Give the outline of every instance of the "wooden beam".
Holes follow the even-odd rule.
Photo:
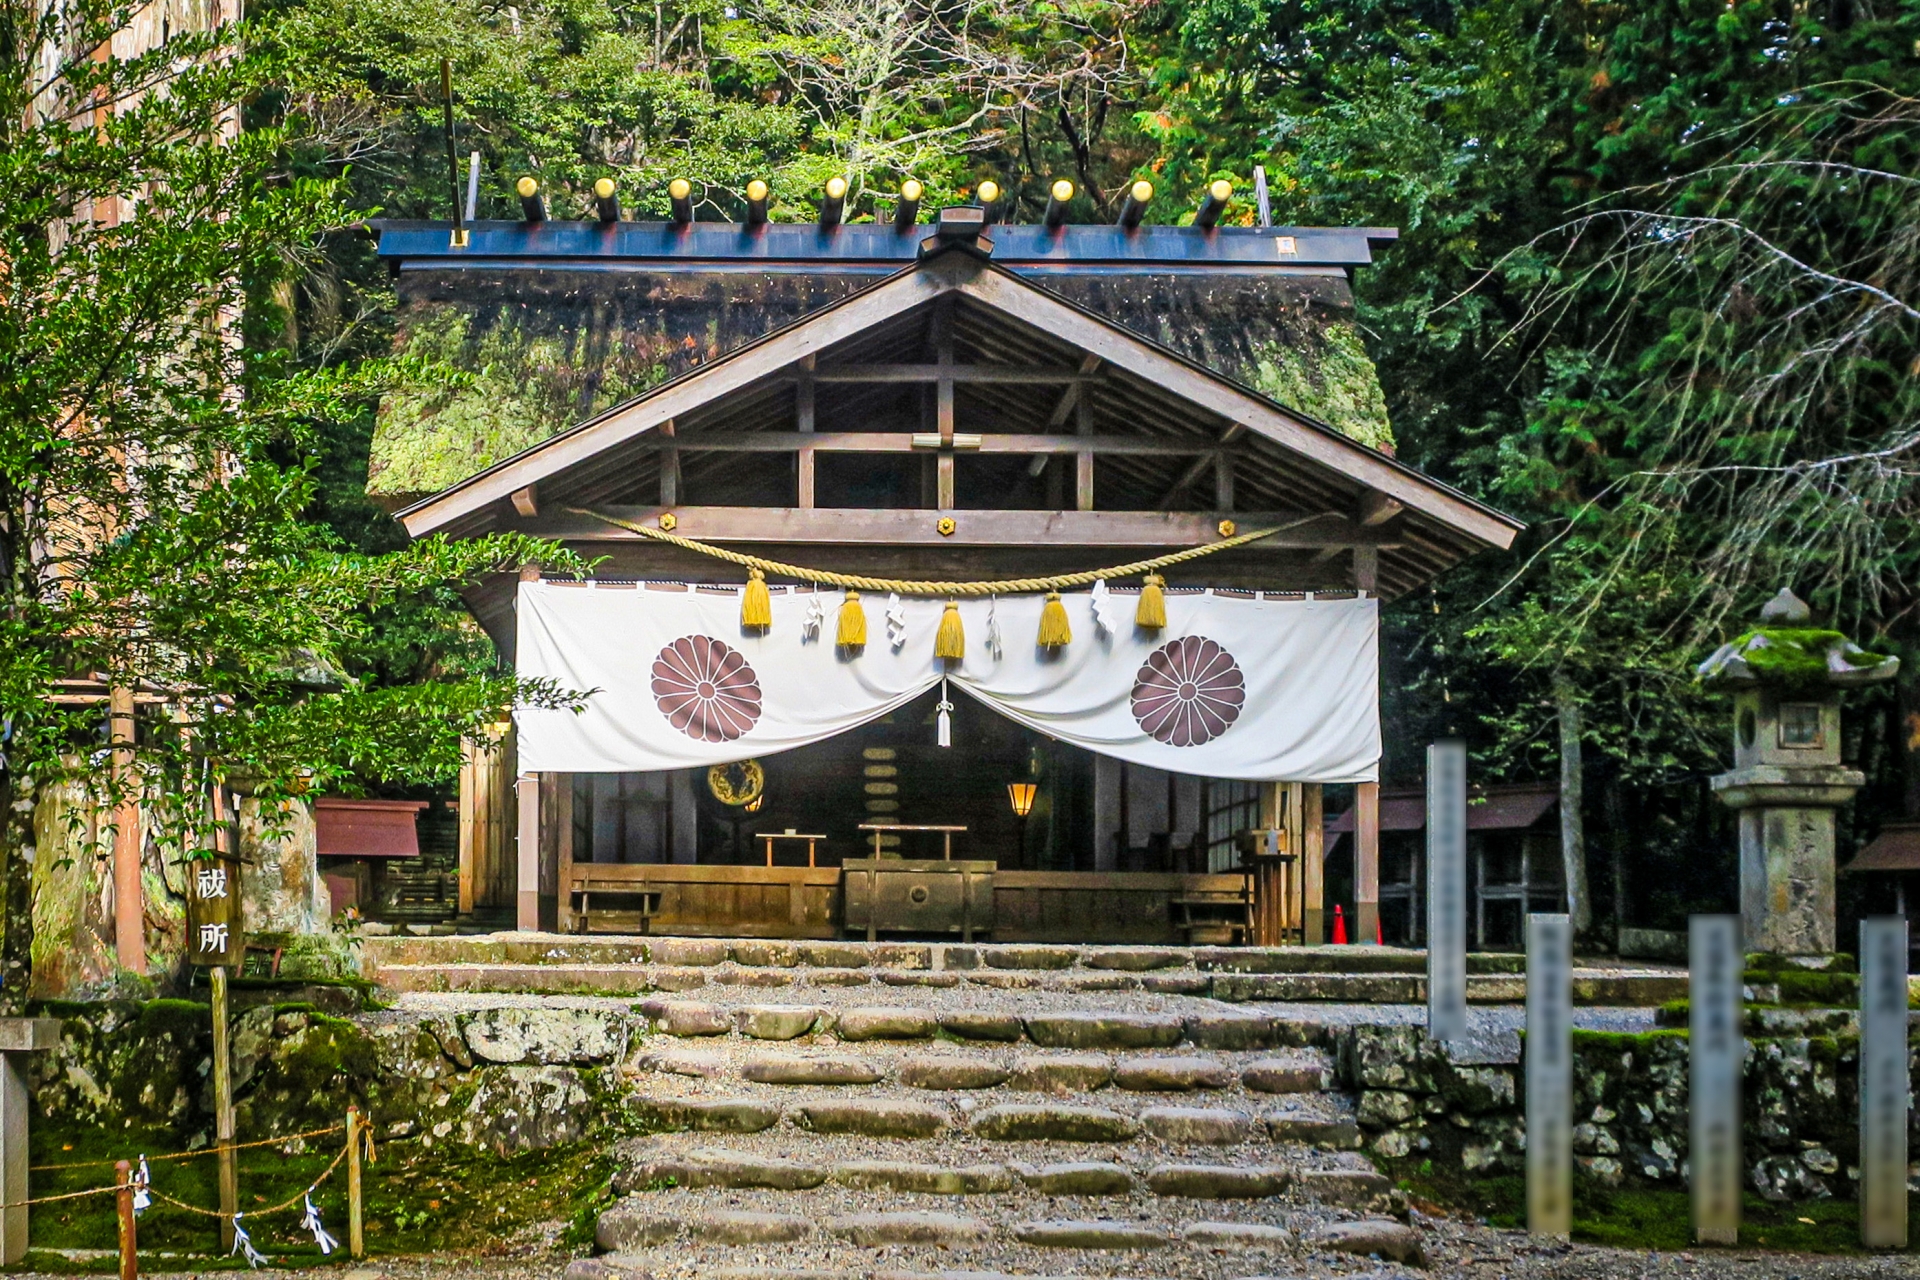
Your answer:
[[[956,364],[944,366],[938,362],[923,364],[870,364],[821,366],[813,374],[818,382],[836,384],[859,383],[936,383],[949,379],[956,382],[1010,384],[1077,384],[1090,380],[1090,375],[1071,368],[1031,366]]]
[[[796,391],[796,434],[809,437],[815,434],[815,383],[812,375],[816,358],[809,354],[800,362],[801,374]],[[817,458],[815,445],[802,442],[797,451],[797,505],[804,509],[812,509],[815,505]]]
[[[1076,454],[1076,508],[1081,511],[1092,511],[1094,506],[1094,455],[1092,451],[1083,448]],[[1090,439],[1095,435],[1089,400],[1083,395],[1076,398],[1075,406],[1076,422],[1076,435],[1083,440]]]
[[[1385,523],[1401,514],[1404,509],[1403,503],[1377,491],[1368,491],[1362,495],[1357,506],[1357,520],[1363,525],[1371,527]]]
[[[1213,455],[1215,482],[1215,508],[1221,511],[1229,512],[1234,509],[1234,482],[1233,457],[1228,451],[1220,450]]]
[[[680,498],[680,455],[674,443],[676,434],[675,422],[670,420],[659,425],[657,436],[661,451],[659,474],[660,504],[665,507],[671,507],[677,504]]]
[[[1356,785],[1355,810],[1355,943],[1366,944],[1374,943],[1378,932],[1380,804],[1380,783],[1362,782]],[[1419,922],[1417,918],[1413,923],[1414,936],[1418,936]]]
[[[952,337],[951,306],[944,302],[937,305],[933,326],[937,370],[935,418],[940,451],[936,467],[936,509],[943,511],[953,510],[955,504],[955,386]]]
[[[956,546],[1036,545],[1130,547],[1178,547],[1218,542],[1221,513],[997,510],[956,512],[958,526],[951,536],[938,533],[935,512],[912,509],[723,507],[675,506],[675,534],[715,542]],[[1248,550],[1394,546],[1391,533],[1362,529],[1349,520],[1331,517],[1300,525],[1249,545]],[[579,542],[635,542],[643,536],[589,516],[551,509],[537,520],[516,522],[513,527],[530,534]],[[1233,517],[1241,531],[1294,523],[1298,514],[1242,512]],[[655,527],[663,507],[602,506],[604,513],[634,523]]]
[[[749,453],[814,452],[885,454],[924,451],[939,447],[939,432],[756,432],[707,432],[667,438],[656,431],[638,443],[639,447],[679,452],[745,452]],[[994,433],[955,433],[953,446],[970,452],[1005,454],[1071,454],[1083,452],[1148,456],[1200,456],[1202,470],[1220,450],[1214,442],[1200,437],[1187,441],[1151,437]]]
[[[1081,382],[1069,383],[1048,419],[1048,430],[1056,430],[1065,424],[1081,395]],[[1102,360],[1097,355],[1087,354],[1081,361],[1079,372],[1084,375],[1091,375],[1098,370]]]
[[[1157,505],[1159,510],[1167,510],[1211,465],[1210,457],[1202,456],[1194,461],[1165,493]],[[1230,446],[1246,429],[1240,423],[1233,423],[1223,430],[1217,442],[1218,447]]]
[[[509,497],[516,511],[522,518],[538,516],[538,487],[536,483],[515,491]]]
[[[1378,569],[1378,547],[1355,545],[1353,552],[1353,584],[1356,589],[1370,596],[1377,595]]]

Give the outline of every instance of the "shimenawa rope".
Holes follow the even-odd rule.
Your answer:
[[[766,573],[853,590],[889,592],[922,597],[953,596],[979,597],[994,594],[1054,592],[1102,580],[1143,574],[1242,546],[1337,514],[1321,513],[1271,528],[1249,531],[1161,556],[1110,567],[1067,574],[996,581],[953,582],[880,578],[814,569],[745,554],[585,508],[568,507],[567,512],[596,519],[644,537]]]

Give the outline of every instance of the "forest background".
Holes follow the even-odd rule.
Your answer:
[[[1388,613],[1384,678],[1388,784],[1418,782],[1423,744],[1446,733],[1468,739],[1477,780],[1560,779],[1592,882],[1577,908],[1604,942],[1613,923],[1674,928],[1688,910],[1732,907],[1734,838],[1705,781],[1728,760],[1729,710],[1693,683],[1692,666],[1786,585],[1864,645],[1903,656],[1899,686],[1852,696],[1845,753],[1871,780],[1848,816],[1847,850],[1891,819],[1920,817],[1920,629],[1916,625],[1915,461],[1920,460],[1920,0],[1649,0],[1633,5],[1550,0],[812,0],[558,0],[450,5],[419,0],[277,0],[250,12],[243,125],[269,145],[251,159],[250,191],[324,192],[255,239],[238,298],[253,403],[276,403],[297,429],[269,424],[244,446],[292,482],[253,501],[283,504],[311,539],[286,554],[382,566],[406,544],[398,524],[364,496],[375,403],[383,379],[440,375],[390,365],[395,299],[361,218],[447,217],[451,198],[439,82],[442,58],[453,66],[460,153],[481,153],[479,216],[518,216],[513,181],[537,174],[559,216],[583,216],[595,178],[613,176],[632,217],[664,215],[668,180],[690,178],[704,217],[735,216],[749,178],[771,183],[776,216],[807,217],[826,177],[847,175],[851,216],[885,215],[903,177],[921,180],[934,207],[993,177],[1034,218],[1054,177],[1074,178],[1078,217],[1106,219],[1135,177],[1156,185],[1148,221],[1181,222],[1208,180],[1228,176],[1241,192],[1226,221],[1252,221],[1251,172],[1265,169],[1275,224],[1398,226],[1402,238],[1355,278],[1363,332],[1385,387],[1399,458],[1529,522],[1513,554],[1483,555]],[[420,551],[399,586],[361,592],[351,645],[330,654],[378,715],[379,691],[465,682],[463,695],[401,701],[419,722],[478,723],[515,695],[446,589],[435,587],[540,548]],[[324,780],[375,786],[394,749],[327,762]],[[263,398],[273,383],[326,393]],[[299,766],[284,750],[260,768]]]

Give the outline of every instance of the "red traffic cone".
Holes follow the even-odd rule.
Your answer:
[[[1337,945],[1347,945],[1349,941],[1347,929],[1341,904],[1336,904],[1332,932],[1332,944]]]

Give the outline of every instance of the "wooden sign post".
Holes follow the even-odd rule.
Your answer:
[[[222,1250],[230,1251],[233,1244],[233,1216],[238,1210],[237,1172],[233,1147],[235,1136],[229,1032],[228,972],[239,967],[245,951],[238,861],[231,852],[230,832],[226,818],[224,788],[215,787],[213,802],[214,847],[211,857],[189,861],[187,903],[188,959],[191,964],[208,968],[212,996],[213,1078],[219,1175]]]
[[[1738,915],[1695,915],[1689,920],[1689,1158],[1695,1238],[1701,1243],[1729,1245],[1738,1244],[1744,1162],[1741,1095],[1743,1050],[1741,921]]]
[[[1906,1249],[1908,1241],[1908,1142],[1909,1072],[1908,921],[1902,917],[1869,917],[1860,922],[1861,985],[1860,990],[1860,1216],[1862,1244],[1870,1248]]]
[[[1427,753],[1427,958],[1428,1038],[1442,1042],[1465,1041],[1468,1033],[1466,994],[1466,745],[1457,739],[1431,743]]]
[[[1527,958],[1525,1064],[1525,1151],[1529,1235],[1563,1241],[1570,1237],[1572,1214],[1572,1112],[1573,1104],[1570,916],[1563,914],[1532,914],[1527,917]]]

